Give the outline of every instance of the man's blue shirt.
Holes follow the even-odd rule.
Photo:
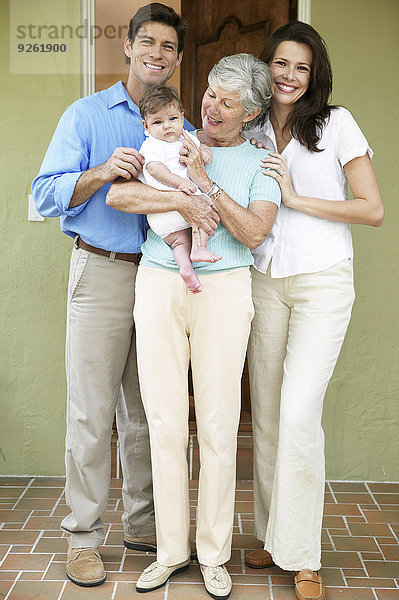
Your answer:
[[[127,147],[139,150],[145,138],[141,115],[137,106],[130,97],[121,81],[107,89],[76,101],[63,114],[55,131],[39,172],[32,185],[32,190],[36,207],[43,216],[60,217],[61,228],[64,233],[73,237],[78,234],[87,243],[97,247],[116,252],[138,253],[145,238],[145,216],[120,212],[106,205],[105,198],[111,184],[104,185],[82,205],[74,208],[68,208],[76,183],[82,172],[106,162],[117,147]],[[191,126],[186,123],[187,128],[192,130]]]

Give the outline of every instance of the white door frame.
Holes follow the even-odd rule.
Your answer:
[[[81,59],[80,63],[81,83],[81,96],[83,97],[91,94],[95,92],[95,44],[90,34],[95,23],[95,0],[81,0],[81,23],[85,28],[87,35],[82,37],[81,42]]]
[[[81,97],[86,96],[95,92],[95,43],[90,43],[91,36],[88,35],[81,39]],[[81,0],[81,22],[84,26],[87,21],[87,27],[86,31],[90,32],[95,24],[95,0]],[[311,24],[311,0],[298,0],[297,17],[300,21]]]

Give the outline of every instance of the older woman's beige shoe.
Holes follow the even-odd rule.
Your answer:
[[[90,548],[68,548],[68,551],[66,567],[66,573],[69,579],[76,584],[85,587],[90,587],[102,584],[106,578],[106,574],[101,557],[96,549]]]

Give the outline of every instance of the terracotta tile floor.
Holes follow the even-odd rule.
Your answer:
[[[136,597],[135,582],[143,568],[153,560],[153,555],[124,550],[122,542],[120,479],[112,479],[109,504],[104,516],[107,532],[105,543],[100,549],[108,574],[106,583],[99,587],[88,589],[79,587],[66,580],[64,569],[66,554],[66,541],[58,527],[67,510],[63,494],[63,478],[28,478],[2,477],[0,481],[0,600],[76,600],[80,598],[102,600],[130,600]],[[399,483],[327,482],[323,536],[323,566],[322,573],[328,589],[328,600],[399,600]],[[252,535],[253,517],[253,490],[251,481],[239,481],[237,485],[236,506],[232,557],[228,566],[234,582],[231,600],[295,600],[291,574],[276,567],[260,571],[247,568],[244,564],[244,552],[259,545]],[[145,595],[146,600],[205,600],[209,598],[202,585],[198,566],[195,561],[188,571],[172,579],[166,587]],[[192,514],[194,525],[197,481],[191,481]]]

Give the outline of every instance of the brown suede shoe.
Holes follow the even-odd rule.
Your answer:
[[[297,573],[294,578],[295,589],[296,595],[299,600],[326,600],[326,589],[322,579],[318,573],[308,569],[304,569]]]
[[[248,553],[245,557],[245,562],[249,567],[257,569],[270,567],[274,566],[273,558],[270,553],[262,548],[259,548],[255,550]]]
[[[100,556],[97,550],[93,548],[68,548],[68,551],[66,567],[66,573],[69,579],[76,584],[85,587],[90,587],[102,584],[106,578],[106,573]]]

